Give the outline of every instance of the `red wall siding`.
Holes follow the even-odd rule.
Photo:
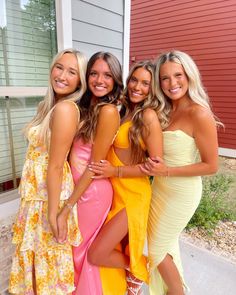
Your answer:
[[[225,125],[225,131],[219,131],[219,142],[220,146],[225,148],[236,149],[236,0],[169,0],[164,1],[152,0],[148,1],[138,0],[131,0],[131,25],[130,56],[130,60],[155,59],[157,55],[166,50],[176,49],[184,51],[188,53],[193,57],[199,68],[201,73],[204,85],[208,92],[215,113]]]

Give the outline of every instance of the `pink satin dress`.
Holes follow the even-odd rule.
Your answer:
[[[102,179],[100,180],[93,180],[89,187],[78,201],[77,205],[78,215],[78,220],[79,228],[81,232],[83,240],[81,244],[77,247],[73,247],[73,254],[75,274],[75,283],[76,289],[73,294],[86,295],[102,295],[102,288],[99,271],[99,268],[89,263],[87,259],[87,252],[89,247],[94,240],[98,233],[106,218],[111,206],[113,193],[112,187],[110,181],[107,179]],[[78,182],[86,167],[90,160],[92,144],[88,143],[84,144],[81,139],[76,139],[73,144],[70,155],[70,164],[73,177],[75,184]]]

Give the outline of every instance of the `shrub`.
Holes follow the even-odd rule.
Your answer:
[[[203,192],[201,201],[195,213],[189,222],[186,228],[189,229],[193,227],[202,227],[211,232],[215,227],[219,221],[236,220],[236,213],[231,209],[229,204],[226,200],[230,185],[233,181],[233,177],[222,174],[218,174],[211,176],[203,177]]]

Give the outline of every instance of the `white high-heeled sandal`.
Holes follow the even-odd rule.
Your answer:
[[[141,289],[143,284],[143,282],[135,277],[130,271],[127,271],[127,274],[126,279],[127,283],[131,283],[133,285],[131,286],[128,285],[127,290],[131,292],[134,295],[143,295],[142,289],[141,291]],[[139,293],[140,291],[142,292],[140,293]]]

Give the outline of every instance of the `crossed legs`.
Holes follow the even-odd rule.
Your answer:
[[[90,263],[98,266],[118,268],[128,269],[130,262],[129,256],[122,252],[115,249],[118,244],[125,238],[128,232],[128,219],[127,214],[125,208],[120,211],[108,222],[103,226],[98,235],[90,247],[88,253],[88,259]],[[128,295],[138,295],[141,288],[142,282],[136,278],[128,271],[127,272]]]
[[[123,209],[115,215],[112,219],[103,226],[98,235],[90,247],[88,254],[88,259],[90,263],[99,266],[109,267],[124,268],[124,269],[129,267],[129,257],[123,253],[115,249],[117,245],[121,242],[128,232],[128,220],[126,211],[127,210]]]

